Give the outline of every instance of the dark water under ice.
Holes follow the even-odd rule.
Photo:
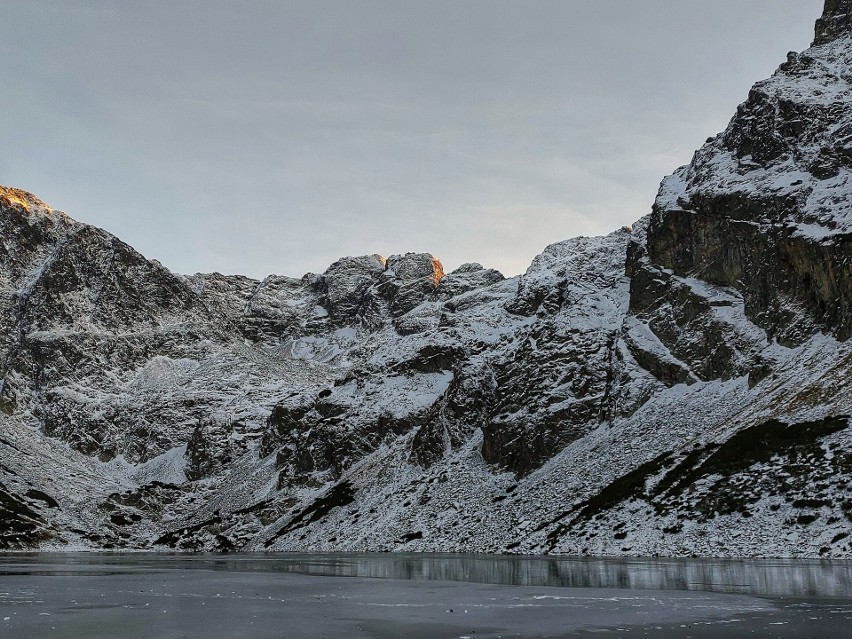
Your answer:
[[[307,554],[229,555],[69,554],[0,555],[0,635],[3,639],[36,638],[79,639],[345,638],[468,639],[503,637],[675,637],[712,638],[751,637],[852,637],[852,561],[773,561],[585,559],[467,555]]]

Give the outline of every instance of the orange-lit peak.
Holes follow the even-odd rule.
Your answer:
[[[36,208],[48,212],[54,211],[51,207],[30,193],[21,189],[10,187],[0,186],[0,200],[4,205],[18,208],[22,208],[28,212],[32,212]]]
[[[444,271],[443,266],[440,260],[434,256],[431,256],[431,259],[434,271],[433,279],[436,286],[440,283],[444,276]]]

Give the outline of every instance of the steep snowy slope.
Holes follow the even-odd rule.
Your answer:
[[[470,263],[448,274],[431,254],[344,257],[321,274],[255,279],[215,274],[175,275],[100,229],[76,222],[20,190],[0,187],[0,548],[91,548],[433,550],[615,554],[852,556],[852,345],[852,204],[852,0],[827,0],[812,49],[790,56],[773,77],[756,85],[725,131],[707,142],[689,163],[664,180],[650,216],[604,238],[578,238],[550,245],[518,279]]]

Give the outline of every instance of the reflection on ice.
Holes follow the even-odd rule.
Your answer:
[[[577,558],[433,554],[314,554],[288,553],[236,555],[70,554],[11,555],[0,563],[0,575],[16,571],[43,573],[53,571],[63,574],[109,574],[130,569],[175,568],[202,568],[210,570],[288,572],[310,575],[415,580],[454,581],[524,586],[542,586],[700,591],[751,594],[761,596],[815,596],[852,597],[852,562],[833,560],[780,560]]]
[[[852,596],[852,562],[834,561],[764,560],[617,559],[447,555],[333,555],[294,555],[269,557],[267,567],[263,559],[235,557],[217,561],[213,565],[227,570],[240,569],[285,570],[305,574],[379,578],[460,581],[514,585],[702,591],[741,593],[771,596]]]
[[[318,554],[220,555],[161,555],[140,553],[124,555],[78,554],[0,555],[0,637],[109,638],[137,639],[241,637],[256,639],[289,637],[418,638],[463,637],[570,637],[601,633],[616,637],[635,629],[662,638],[682,637],[684,627],[697,638],[835,636],[852,623],[852,562],[593,559],[459,555]]]

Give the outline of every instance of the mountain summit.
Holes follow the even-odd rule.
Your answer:
[[[791,54],[772,77],[756,84],[723,132],[709,139],[688,164],[664,179],[649,216],[605,237],[573,239],[549,245],[520,277],[509,278],[475,263],[449,273],[429,254],[350,256],[303,278],[174,274],[105,231],[72,220],[22,190],[0,188],[0,548],[131,548],[200,550],[416,550],[583,554],[852,557],[852,387],[852,47],[849,42],[850,0],[828,0],[811,50]]]

